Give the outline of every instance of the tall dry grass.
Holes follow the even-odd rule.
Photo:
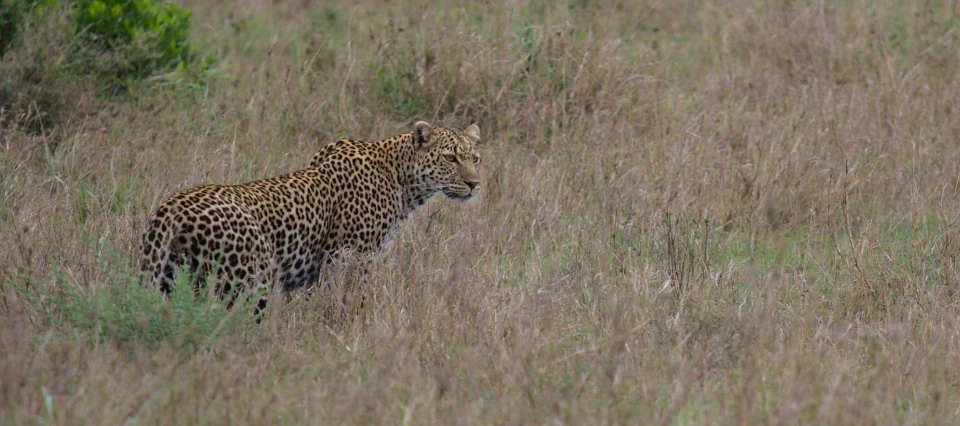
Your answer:
[[[195,43],[216,52],[225,72],[208,86],[180,92],[165,85],[135,86],[127,99],[70,96],[54,129],[4,128],[0,158],[0,262],[4,297],[0,313],[0,418],[4,424],[301,424],[354,423],[947,424],[960,418],[960,263],[960,163],[959,9],[946,1],[676,2],[357,2],[342,5],[247,0],[182,3],[195,12]],[[318,315],[317,300],[294,295],[265,320],[186,352],[177,342],[150,345],[119,341],[48,318],[27,295],[98,291],[135,259],[137,235],[149,211],[173,191],[211,182],[232,183],[276,175],[303,167],[322,143],[342,137],[378,138],[407,131],[415,119],[458,128],[478,121],[483,137],[482,199],[465,207],[437,199],[417,214],[369,279],[365,312],[340,324]]]

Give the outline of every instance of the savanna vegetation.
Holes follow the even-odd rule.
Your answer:
[[[333,424],[346,423],[495,424],[949,424],[960,418],[960,4],[945,1],[518,1],[235,1],[1,0],[0,22],[0,424]],[[170,300],[136,282],[136,252],[147,215],[168,194],[201,184],[243,182],[301,169],[324,143],[344,137],[375,139],[409,131],[416,120],[462,129],[475,121],[482,131],[481,197],[467,206],[438,198],[419,211],[366,281],[363,311],[340,321],[323,314],[324,298],[296,293],[274,303],[258,325],[242,303],[229,310],[210,295],[176,291]]]

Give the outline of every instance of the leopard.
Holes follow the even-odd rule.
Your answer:
[[[317,283],[323,271],[349,253],[376,259],[391,247],[399,231],[412,214],[438,194],[459,203],[471,202],[480,190],[480,156],[475,147],[481,138],[478,124],[472,124],[462,131],[453,128],[435,127],[424,121],[417,121],[410,132],[377,141],[344,139],[329,143],[315,154],[307,167],[284,175],[235,185],[217,184],[201,186],[176,193],[163,200],[150,217],[141,237],[140,276],[167,295],[176,290],[178,274],[189,272],[188,280],[197,292],[211,279],[220,295],[243,289],[258,289],[285,293]],[[266,297],[257,302],[257,311],[266,308]]]

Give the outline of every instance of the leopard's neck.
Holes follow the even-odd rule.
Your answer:
[[[413,132],[378,142],[389,157],[390,163],[400,165],[395,170],[395,178],[399,187],[398,195],[402,209],[399,219],[401,221],[405,220],[415,211],[440,191],[440,189],[426,181],[424,171],[419,170],[418,161]]]

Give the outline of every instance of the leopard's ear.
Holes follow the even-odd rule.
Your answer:
[[[476,124],[472,124],[466,128],[463,132],[466,136],[470,138],[475,143],[479,142],[480,136],[480,129]]]
[[[431,144],[435,132],[433,127],[428,123],[424,121],[417,121],[414,126],[414,139],[417,146],[419,148],[425,147]]]

